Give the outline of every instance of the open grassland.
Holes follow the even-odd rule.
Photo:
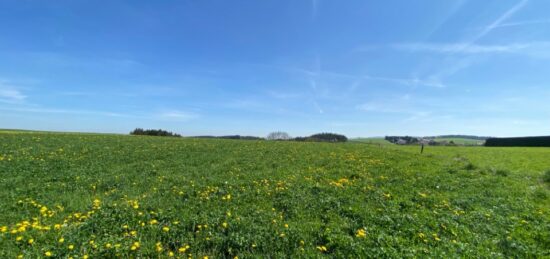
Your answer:
[[[356,139],[351,139],[350,142],[358,142],[367,144],[384,145],[392,145],[394,144],[388,141],[383,138],[354,138]]]
[[[550,257],[550,181],[544,175],[550,168],[550,148],[426,147],[423,155],[418,154],[419,148],[412,146],[282,142],[220,140],[77,134],[22,134],[3,132],[0,136],[0,258],[72,257],[76,258],[129,257],[233,258],[266,257],[439,257]]]
[[[458,145],[483,145],[485,141],[484,140],[480,140],[464,138],[446,138],[438,137],[434,139],[434,141],[439,142],[451,142],[451,141]]]

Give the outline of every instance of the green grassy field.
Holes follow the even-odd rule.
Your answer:
[[[464,138],[443,138],[439,137],[434,139],[436,142],[440,142],[444,141],[449,142],[453,141],[455,144],[460,145],[483,145],[485,141],[481,140],[472,139]]]
[[[415,146],[281,142],[145,137],[114,135],[32,133],[2,132],[0,138],[0,258],[70,257],[79,258],[131,257],[139,258],[176,257],[186,258],[314,257],[439,257],[485,257],[550,257],[550,180],[544,180],[545,172],[550,169],[550,148],[427,147],[421,156]]]
[[[359,138],[351,139],[350,142],[358,142],[367,144],[384,145],[392,145],[392,143],[388,141],[383,138],[379,138],[376,137],[372,138]]]

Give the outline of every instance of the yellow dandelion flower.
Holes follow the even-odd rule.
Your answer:
[[[359,238],[365,238],[366,236],[366,231],[363,229],[358,229],[356,232],[355,236]]]
[[[170,228],[166,226],[162,228],[162,231],[167,232],[169,232]]]
[[[228,227],[228,223],[227,222],[223,222],[222,224],[223,228],[227,228]]]
[[[68,249],[71,250],[75,249],[74,248],[74,245],[70,244],[72,245],[68,245]]]
[[[53,256],[52,252],[51,251],[47,251],[43,254],[47,257],[49,257]]]
[[[155,249],[156,251],[160,253],[161,252],[163,251],[162,243],[161,242],[157,242],[155,246],[156,246]]]
[[[329,250],[325,247],[327,246],[318,246],[316,247],[319,251],[324,252],[328,251]]]
[[[63,237],[62,237],[58,239],[59,244],[60,243],[64,243],[64,241],[65,241]]]
[[[32,238],[28,240],[28,244],[31,245],[34,243],[34,238],[33,240]]]

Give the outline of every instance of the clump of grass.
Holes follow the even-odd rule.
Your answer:
[[[448,168],[447,171],[449,174],[454,174],[458,172],[459,171],[455,168]]]
[[[496,168],[498,169],[492,168],[491,171],[496,175],[505,177],[509,175],[510,174],[510,170],[502,168]]]
[[[544,173],[544,174],[542,178],[543,182],[550,184],[550,169],[548,170]]]
[[[538,188],[533,192],[533,196],[535,199],[542,200],[546,200],[548,197],[548,195],[546,191],[542,188]]]
[[[473,163],[469,162],[467,162],[464,167],[464,169],[469,171],[474,170],[477,168]]]

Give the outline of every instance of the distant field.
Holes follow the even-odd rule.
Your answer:
[[[482,140],[471,139],[465,138],[435,138],[434,140],[438,142],[440,142],[444,141],[449,142],[453,141],[455,144],[460,145],[483,145],[484,141]]]
[[[550,184],[544,180],[544,173],[550,169],[550,148],[426,147],[422,156],[417,146],[346,144],[175,138],[113,135],[40,133],[22,134],[4,131],[0,134],[0,258],[14,258],[21,254],[24,258],[54,257],[95,258],[129,257],[136,258],[167,258],[173,255],[182,258],[316,258],[320,257],[375,258],[431,257],[436,258],[485,258],[506,257],[523,258],[550,257]]]
[[[356,138],[354,139],[350,139],[351,142],[358,142],[370,144],[378,144],[387,145],[391,145],[392,143],[388,141],[383,138]]]

